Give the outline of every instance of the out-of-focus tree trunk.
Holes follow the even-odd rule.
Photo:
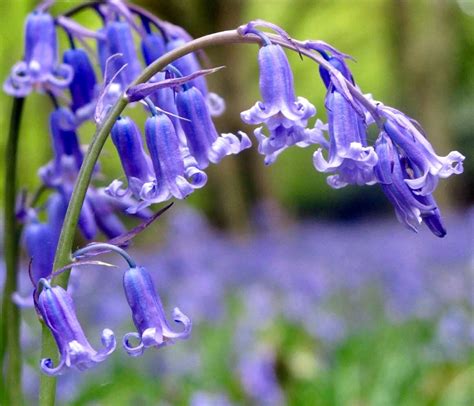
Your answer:
[[[445,155],[451,150],[453,133],[450,127],[450,103],[453,92],[455,69],[454,61],[457,51],[455,38],[455,3],[447,0],[437,0],[418,2],[413,2],[406,0],[391,0],[389,13],[392,17],[392,41],[394,52],[394,66],[399,94],[399,107],[418,120],[422,125],[435,149],[439,155]],[[441,206],[446,207],[451,204],[450,198],[453,182],[445,182],[441,181],[436,196]]]

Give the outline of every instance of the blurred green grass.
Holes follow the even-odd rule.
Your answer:
[[[455,362],[437,361],[425,353],[433,333],[433,325],[418,321],[411,321],[398,325],[380,324],[374,330],[350,337],[342,343],[326,359],[319,354],[320,348],[298,327],[282,322],[273,325],[268,333],[277,349],[277,374],[288,405],[355,406],[471,406],[474,399],[474,388],[472,384],[474,353],[469,358]],[[218,326],[199,326],[194,334],[200,339],[195,342],[201,357],[200,373],[182,377],[177,381],[164,375],[153,375],[136,362],[132,363],[111,359],[107,370],[101,373],[101,383],[93,379],[85,379],[79,389],[79,395],[68,404],[78,406],[95,404],[124,406],[136,403],[142,405],[169,404],[179,406],[188,405],[191,395],[196,391],[227,393],[232,401],[242,405],[258,404],[246,397],[237,377],[232,372],[236,360],[231,351],[233,330],[232,321]],[[169,347],[166,351],[180,351]]]

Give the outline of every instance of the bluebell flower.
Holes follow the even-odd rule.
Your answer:
[[[123,116],[118,118],[111,131],[111,137],[120,158],[128,183],[127,189],[123,189],[121,181],[116,180],[107,188],[107,192],[112,196],[117,197],[124,197],[129,191],[138,198],[140,195],[143,184],[152,181],[152,172],[150,160],[144,149],[140,131],[132,119]]]
[[[13,66],[11,73],[4,85],[5,92],[13,96],[20,97],[24,97],[33,90],[40,90],[45,89],[53,91],[67,87],[73,76],[73,70],[69,65],[63,64],[58,64],[57,56],[57,42],[56,31],[54,21],[51,15],[42,11],[38,10],[28,15],[25,28],[25,48],[24,59]]]
[[[269,136],[264,136],[263,127],[257,128],[254,133],[259,143],[258,151],[265,156],[265,164],[272,164],[278,155],[289,146],[293,145],[306,146],[321,138],[321,132],[320,128],[313,130],[306,129],[308,119],[316,114],[316,109],[309,101],[302,97],[295,97],[293,75],[285,53],[279,45],[270,44],[260,47],[258,57],[260,72],[260,79],[259,84],[262,101],[257,102],[252,108],[241,113],[241,118],[245,123],[254,125],[265,124],[269,132]]]
[[[446,231],[442,223],[440,213],[434,198],[430,195],[424,196],[416,195],[406,182],[411,179],[410,173],[414,174],[414,169],[405,158],[401,158],[392,142],[385,132],[381,132],[375,144],[375,147],[379,160],[375,168],[375,173],[385,194],[394,207],[398,220],[414,231],[417,231],[419,225],[424,222],[435,235],[442,237],[446,235]]]
[[[174,197],[179,199],[183,199],[193,192],[195,189],[203,187],[207,181],[207,175],[198,168],[196,160],[190,155],[188,149],[181,146],[173,124],[166,114],[158,114],[146,119],[145,126],[145,133],[147,145],[149,150],[155,174],[155,180],[143,186],[140,197],[146,204],[162,202]]]
[[[376,183],[374,168],[378,159],[373,147],[367,145],[367,125],[364,118],[344,96],[333,85],[328,71],[324,68],[320,68],[320,75],[327,89],[325,104],[328,116],[328,124],[329,142],[314,153],[313,162],[316,169],[323,173],[335,173],[327,178],[328,184],[334,188],[341,188],[349,184],[370,185]],[[333,67],[342,73],[343,77],[353,83],[353,79],[349,69],[342,59],[326,56]],[[322,153],[324,149],[328,150],[328,156],[327,161]]]
[[[105,30],[106,39],[105,42],[99,41],[101,48],[99,48],[100,59],[104,70],[106,59],[112,55],[120,54],[122,55],[116,58],[112,62],[114,66],[112,69],[114,72],[119,70],[119,68],[126,64],[128,65],[119,74],[118,80],[124,90],[141,72],[142,68],[136,50],[130,25],[126,22],[118,21],[112,21],[107,23]]]
[[[142,39],[141,44],[142,51],[145,62],[148,65],[163,55],[166,51],[166,46],[164,41],[163,36],[157,33],[149,33]]]
[[[43,319],[46,325],[50,330],[57,344],[60,357],[59,365],[54,366],[52,360],[46,358],[41,360],[41,370],[46,374],[54,376],[60,374],[67,368],[74,367],[80,370],[85,370],[106,359],[116,348],[116,342],[113,332],[109,329],[104,329],[102,334],[101,341],[105,348],[101,351],[94,350],[88,341],[80,324],[76,315],[73,301],[69,294],[60,286],[56,286],[52,287],[45,279],[41,279],[39,283],[43,288],[37,299],[36,308]]]
[[[71,110],[79,117],[79,121],[91,118],[93,114],[95,106],[96,86],[96,77],[90,60],[86,51],[79,48],[64,51],[63,61],[73,69],[74,73],[73,77],[69,85],[70,94],[72,99]]]
[[[240,139],[235,135],[230,133],[219,136],[212,120],[208,107],[200,90],[193,86],[180,90],[176,96],[176,103],[179,116],[182,118],[181,125],[186,137],[188,147],[191,154],[196,160],[200,169],[204,169],[208,166],[210,162],[217,163],[224,157],[231,154],[237,154],[243,150],[251,146],[251,141],[245,133],[239,131]]]
[[[49,196],[47,203],[47,219],[52,231],[52,235],[53,235],[57,245],[64,220],[67,211],[68,203],[62,194],[56,191]]]
[[[414,169],[416,168],[417,175],[406,180],[407,185],[418,195],[429,195],[434,191],[437,185],[439,178],[446,178],[453,174],[459,174],[463,172],[463,161],[465,157],[457,151],[453,151],[444,157],[437,155],[419,125],[410,118],[398,110],[378,104],[378,111],[386,120],[384,124],[384,128],[387,134],[409,162],[410,166]]]
[[[176,339],[184,339],[188,338],[192,327],[191,321],[176,307],[173,312],[173,317],[175,321],[183,324],[184,330],[180,332],[176,332],[172,331],[166,319],[161,301],[156,293],[150,274],[142,267],[129,268],[124,274],[123,283],[126,296],[132,312],[132,318],[139,333],[129,333],[124,336],[123,341],[123,345],[127,353],[132,356],[138,356],[142,354],[146,348],[153,347],[159,348],[166,345],[173,344]],[[132,338],[138,340],[137,346],[132,346],[130,342]]]
[[[37,284],[40,279],[47,277],[51,274],[57,242],[54,231],[50,224],[38,221],[38,219],[34,218],[25,227],[23,236],[26,249],[29,257],[32,259],[30,273],[30,277],[33,283]]]

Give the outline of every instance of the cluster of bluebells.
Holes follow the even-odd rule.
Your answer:
[[[41,360],[41,370],[48,375],[57,375],[62,373],[65,368],[75,367],[80,370],[84,370],[106,359],[116,348],[116,341],[113,331],[107,328],[103,330],[101,341],[105,348],[101,351],[97,351],[90,345],[78,320],[71,295],[60,286],[52,286],[47,278],[41,278],[37,283],[34,295],[34,303],[39,316],[51,331],[58,347],[60,359],[58,365],[54,366],[52,360],[48,358]],[[174,321],[183,324],[184,328],[182,332],[176,332],[168,325],[160,298],[156,293],[154,285],[150,275],[146,269],[136,264],[128,255],[124,254],[130,267],[123,273],[123,289],[132,313],[132,318],[137,331],[128,333],[123,338],[123,346],[128,355],[133,356],[142,355],[145,349],[153,347],[157,348],[174,343],[178,339],[186,339],[191,331],[191,320],[176,307],[173,312]],[[87,251],[99,248],[111,248],[120,252],[121,250],[107,244],[94,244],[76,252],[75,256],[84,255]]]
[[[121,115],[112,126],[111,137],[125,173],[104,188],[89,186],[79,218],[79,229],[86,240],[95,239],[99,231],[112,239],[128,232],[117,214],[123,212],[145,219],[151,216],[150,205],[174,199],[183,199],[207,183],[206,167],[217,164],[226,156],[239,153],[253,144],[244,132],[219,134],[212,119],[226,108],[222,99],[208,89],[204,76],[216,70],[202,70],[196,52],[179,58],[156,74],[147,83],[133,84],[143,69],[167,53],[180,47],[193,39],[182,28],[161,20],[138,7],[118,0],[87,3],[71,12],[55,17],[49,11],[53,1],[42,2],[26,19],[24,57],[12,69],[4,85],[5,92],[16,97],[24,97],[33,91],[48,94],[54,108],[50,116],[50,131],[53,159],[38,171],[43,187],[51,193],[46,205],[47,221],[39,221],[42,207],[21,207],[20,218],[26,223],[24,241],[32,259],[31,278],[39,294],[35,299],[36,308],[55,337],[62,356],[61,364],[54,368],[50,361],[43,361],[44,372],[55,373],[72,364],[84,368],[103,359],[116,345],[108,329],[102,339],[107,351],[98,353],[90,347],[75,317],[72,302],[66,291],[44,281],[53,273],[53,260],[66,210],[84,158],[78,132],[83,123],[91,121],[100,126],[113,105],[121,96],[144,105],[147,116],[143,130],[129,116]],[[417,123],[399,111],[364,96],[356,85],[346,62],[348,57],[327,44],[319,41],[296,42],[280,27],[257,20],[236,30],[241,37],[252,36],[258,39],[259,86],[262,100],[240,114],[244,123],[260,126],[253,131],[259,151],[271,165],[286,148],[317,146],[314,156],[314,166],[319,171],[327,174],[330,187],[379,184],[395,208],[398,219],[415,231],[423,221],[437,237],[446,235],[437,205],[432,195],[439,179],[462,172],[463,155],[455,151],[444,157],[436,154]],[[151,280],[144,269],[132,267],[125,275],[124,286],[138,332],[125,336],[124,345],[130,355],[139,355],[148,346],[160,346],[189,334],[188,328],[182,333],[175,334],[167,327],[159,300],[153,297]],[[293,76],[284,46],[319,63],[321,79],[326,89],[327,124],[318,119],[309,125],[317,110],[308,100],[295,94]],[[79,24],[73,19],[75,12],[94,12],[100,19],[102,26],[94,31]],[[379,135],[373,146],[369,145],[367,134],[369,124],[379,126]],[[66,34],[70,46],[60,52],[58,45],[58,30]],[[189,327],[189,320],[178,310],[174,318]],[[102,179],[98,164],[93,172],[93,180]],[[273,30],[276,34],[260,31],[259,26]],[[131,343],[132,339],[138,340],[136,347]]]

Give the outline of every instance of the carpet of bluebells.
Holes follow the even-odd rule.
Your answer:
[[[443,241],[436,238],[426,229],[417,234],[408,232],[392,220],[369,220],[346,223],[308,221],[278,226],[265,209],[259,212],[258,231],[247,237],[235,237],[214,229],[200,213],[185,205],[171,208],[160,223],[167,223],[166,231],[147,250],[140,244],[141,263],[149,269],[167,309],[177,306],[194,321],[194,331],[189,340],[161,351],[152,351],[132,362],[125,354],[118,352],[86,374],[71,370],[59,378],[61,404],[82,405],[216,405],[431,405],[458,406],[472,404],[474,393],[472,384],[474,353],[472,232],[474,220],[474,210],[446,216],[450,232]],[[105,318],[109,327],[118,332],[131,331],[133,325],[124,325],[124,316],[128,311],[121,287],[121,270],[82,268],[73,272],[71,287],[78,314],[92,343],[96,343]],[[39,326],[31,309],[24,309],[25,320],[22,330],[28,365],[25,369],[25,387],[33,400],[36,395]]]

